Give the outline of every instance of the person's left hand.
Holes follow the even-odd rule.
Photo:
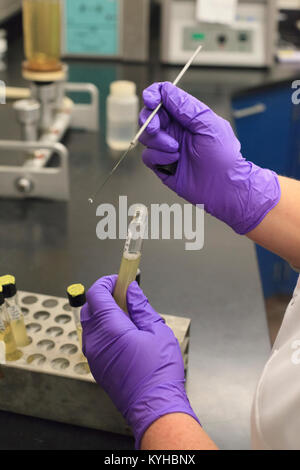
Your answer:
[[[190,415],[198,421],[189,403],[185,390],[184,366],[179,344],[172,331],[165,323],[161,317],[151,306],[136,281],[130,285],[127,292],[127,303],[129,318],[116,303],[112,296],[118,276],[108,276],[98,280],[87,293],[87,302],[81,310],[81,322],[83,330],[83,352],[87,359],[92,373],[98,384],[102,386],[132,428],[136,439],[136,447],[139,448],[142,437],[147,428],[156,420],[163,415],[173,413],[184,413]]]

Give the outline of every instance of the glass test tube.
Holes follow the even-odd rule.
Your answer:
[[[27,333],[24,321],[24,317],[21,309],[18,303],[16,282],[15,277],[10,275],[0,277],[0,283],[3,289],[3,293],[12,331],[15,339],[16,344],[20,347],[24,347],[31,343]]]
[[[80,320],[80,312],[82,307],[86,302],[85,287],[81,284],[72,284],[67,289],[67,293],[72,312],[75,325],[80,346],[80,350],[82,351],[82,328]]]
[[[137,205],[135,208],[135,212],[133,218],[128,227],[128,234],[124,249],[120,268],[118,278],[114,292],[114,297],[118,305],[127,313],[127,299],[126,301],[127,290],[129,286],[136,278],[140,262],[141,256],[142,243],[145,236],[147,226],[148,214],[146,206],[142,205]]]
[[[5,358],[1,358],[1,362],[7,361],[15,361],[21,358],[23,354],[22,351],[18,350],[16,344],[12,331],[4,299],[2,286],[0,286],[0,343],[4,344],[5,354]]]
[[[23,22],[24,36],[25,54],[27,61],[26,65],[28,69],[37,72],[53,72],[61,70],[62,66],[60,61],[61,47],[61,0],[23,0]]]

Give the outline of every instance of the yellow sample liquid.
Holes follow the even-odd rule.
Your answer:
[[[87,361],[82,351],[82,328],[81,324],[77,324],[76,326],[77,334],[80,346],[81,356],[82,358],[86,364],[84,367],[87,372],[90,372],[89,365],[88,367]]]
[[[61,48],[61,0],[23,0],[23,23],[24,31],[25,53],[28,63],[28,68],[33,71],[42,72],[52,72],[61,70],[60,56]]]
[[[82,351],[82,328],[81,324],[77,324],[76,326],[77,334],[80,346],[80,351]]]
[[[141,254],[132,254],[124,253],[121,263],[120,269],[116,286],[114,292],[114,297],[116,301],[120,308],[127,312],[127,302],[126,300],[127,290],[129,286],[136,278],[138,269],[140,264]]]
[[[6,361],[15,361],[21,358],[23,354],[22,351],[18,350],[16,344],[12,331],[10,324],[5,322],[4,325],[5,329],[1,329],[0,332],[0,341],[2,341],[5,343],[6,351]]]
[[[11,327],[17,346],[22,347],[24,347],[30,344],[30,340],[27,334],[23,316],[22,315],[19,319],[11,320]]]

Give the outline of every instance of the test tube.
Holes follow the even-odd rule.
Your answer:
[[[27,333],[24,321],[24,317],[21,309],[18,303],[17,290],[16,284],[15,277],[11,275],[6,275],[1,277],[0,278],[0,283],[3,289],[3,294],[12,330],[17,346],[24,347],[31,343]]]
[[[60,61],[61,47],[61,0],[23,0],[23,26],[24,32],[25,54],[27,61],[26,68],[34,72],[52,72],[59,71],[63,68]]]
[[[142,243],[146,233],[148,217],[148,212],[146,206],[142,205],[136,205],[133,218],[128,227],[128,233],[124,249],[120,268],[118,278],[114,292],[114,297],[119,307],[123,309],[126,314],[127,312],[127,299],[126,301],[127,290],[129,286],[136,278],[141,258]]]
[[[2,286],[0,284],[0,344],[4,344],[4,348],[1,348],[1,351],[5,350],[5,358],[0,357],[1,362],[8,361],[15,361],[21,358],[23,354],[22,351],[18,350],[12,331],[5,303]]]
[[[80,320],[80,313],[82,306],[86,303],[86,299],[85,288],[82,284],[71,284],[67,289],[67,293],[69,301],[72,311],[74,321],[81,350],[82,350],[82,328]]]

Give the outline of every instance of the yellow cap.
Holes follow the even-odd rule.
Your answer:
[[[16,284],[15,277],[11,275],[5,275],[0,277],[0,283],[2,286],[9,285],[14,285]]]
[[[81,295],[85,293],[85,289],[83,285],[81,284],[75,284],[71,285],[67,288],[67,292],[70,296],[75,297],[79,295]]]
[[[83,285],[81,284],[72,284],[74,285],[70,285],[67,289],[67,293],[69,300],[70,306],[73,307],[81,307],[85,304],[86,300],[85,289]]]

